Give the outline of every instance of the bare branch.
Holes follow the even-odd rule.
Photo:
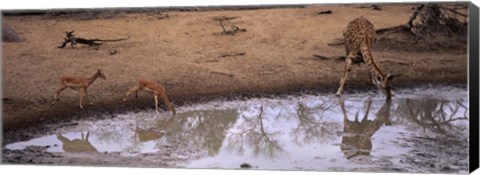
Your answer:
[[[413,20],[415,20],[417,16],[421,9],[425,7],[425,5],[423,4],[419,6],[418,6],[412,14],[412,15],[407,23],[407,26],[410,31],[413,26]]]
[[[463,17],[468,17],[468,15],[466,15],[457,11],[456,10],[444,7],[439,7],[442,9],[447,10],[455,14],[459,15]]]

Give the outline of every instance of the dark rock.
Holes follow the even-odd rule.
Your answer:
[[[5,42],[20,42],[24,41],[24,39],[20,37],[14,29],[9,26],[5,24],[3,24],[2,27],[2,41]]]
[[[247,169],[252,168],[252,165],[251,165],[247,163],[242,163],[240,166],[240,168],[246,168]]]

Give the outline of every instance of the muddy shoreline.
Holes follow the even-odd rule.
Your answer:
[[[180,167],[176,164],[186,161],[185,158],[178,158],[170,155],[171,150],[162,151],[161,153],[149,154],[144,154],[133,157],[129,157],[121,156],[120,153],[51,153],[47,151],[47,147],[35,146],[30,146],[23,150],[9,150],[7,149],[3,150],[2,159],[2,164],[40,165],[69,166],[86,166],[117,167],[133,167],[166,168],[171,168]]]
[[[25,117],[30,120],[12,121],[4,120],[3,145],[19,141],[23,141],[43,135],[48,134],[52,134],[55,129],[70,125],[76,125],[75,120],[93,120],[113,118],[117,114],[133,111],[140,112],[138,111],[154,109],[154,104],[152,99],[141,95],[144,97],[132,98],[127,102],[122,102],[121,97],[116,100],[97,102],[93,105],[87,105],[83,110],[78,107],[76,103],[72,104],[59,104],[63,107],[53,107],[47,111],[41,111],[41,114],[37,111],[22,113],[22,117]],[[260,91],[245,91],[241,93],[221,93],[204,95],[193,92],[183,95],[172,95],[170,99],[175,99],[176,105],[179,106],[186,104],[204,103],[213,100],[221,100],[226,101],[238,99],[258,98],[263,97],[272,98],[276,98],[289,95],[308,94],[323,94],[327,93],[334,94],[336,87],[324,88],[320,89],[316,88],[306,89],[303,87],[291,87],[287,87],[276,89],[271,88],[270,92]],[[440,86],[449,85],[447,86],[467,87],[461,82],[452,80],[448,82],[443,81],[435,83],[415,84],[406,83],[402,86],[397,83],[396,88],[410,88],[435,85]],[[355,88],[354,92],[348,92],[353,93],[363,92],[371,90],[377,90],[372,86],[360,86],[350,85],[349,88]],[[32,105],[25,103],[13,107],[19,110],[24,106]],[[162,112],[167,112],[165,106],[161,103]]]

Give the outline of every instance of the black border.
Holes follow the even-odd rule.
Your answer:
[[[479,8],[471,2],[469,2],[469,54],[469,80],[470,118],[470,143],[469,148],[470,152],[469,159],[470,160],[469,169],[470,173],[477,169],[479,166],[479,101]]]

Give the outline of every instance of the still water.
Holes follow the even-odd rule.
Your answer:
[[[75,126],[66,126],[57,130],[55,134],[7,145],[7,149],[23,149],[30,145],[49,146],[48,151],[53,152],[100,153],[118,153],[126,157],[147,154],[156,154],[168,149],[168,155],[184,158],[188,160],[178,165],[189,168],[240,168],[241,163],[255,169],[336,171],[417,172],[468,173],[468,135],[469,115],[468,92],[466,88],[452,87],[427,87],[429,88],[405,89],[398,91],[391,102],[386,102],[381,95],[373,93],[346,94],[340,99],[331,94],[289,96],[280,98],[260,98],[232,101],[218,101],[179,107],[176,117],[167,112],[157,113],[152,110],[135,113],[118,114],[112,118],[93,121],[79,121]]]

